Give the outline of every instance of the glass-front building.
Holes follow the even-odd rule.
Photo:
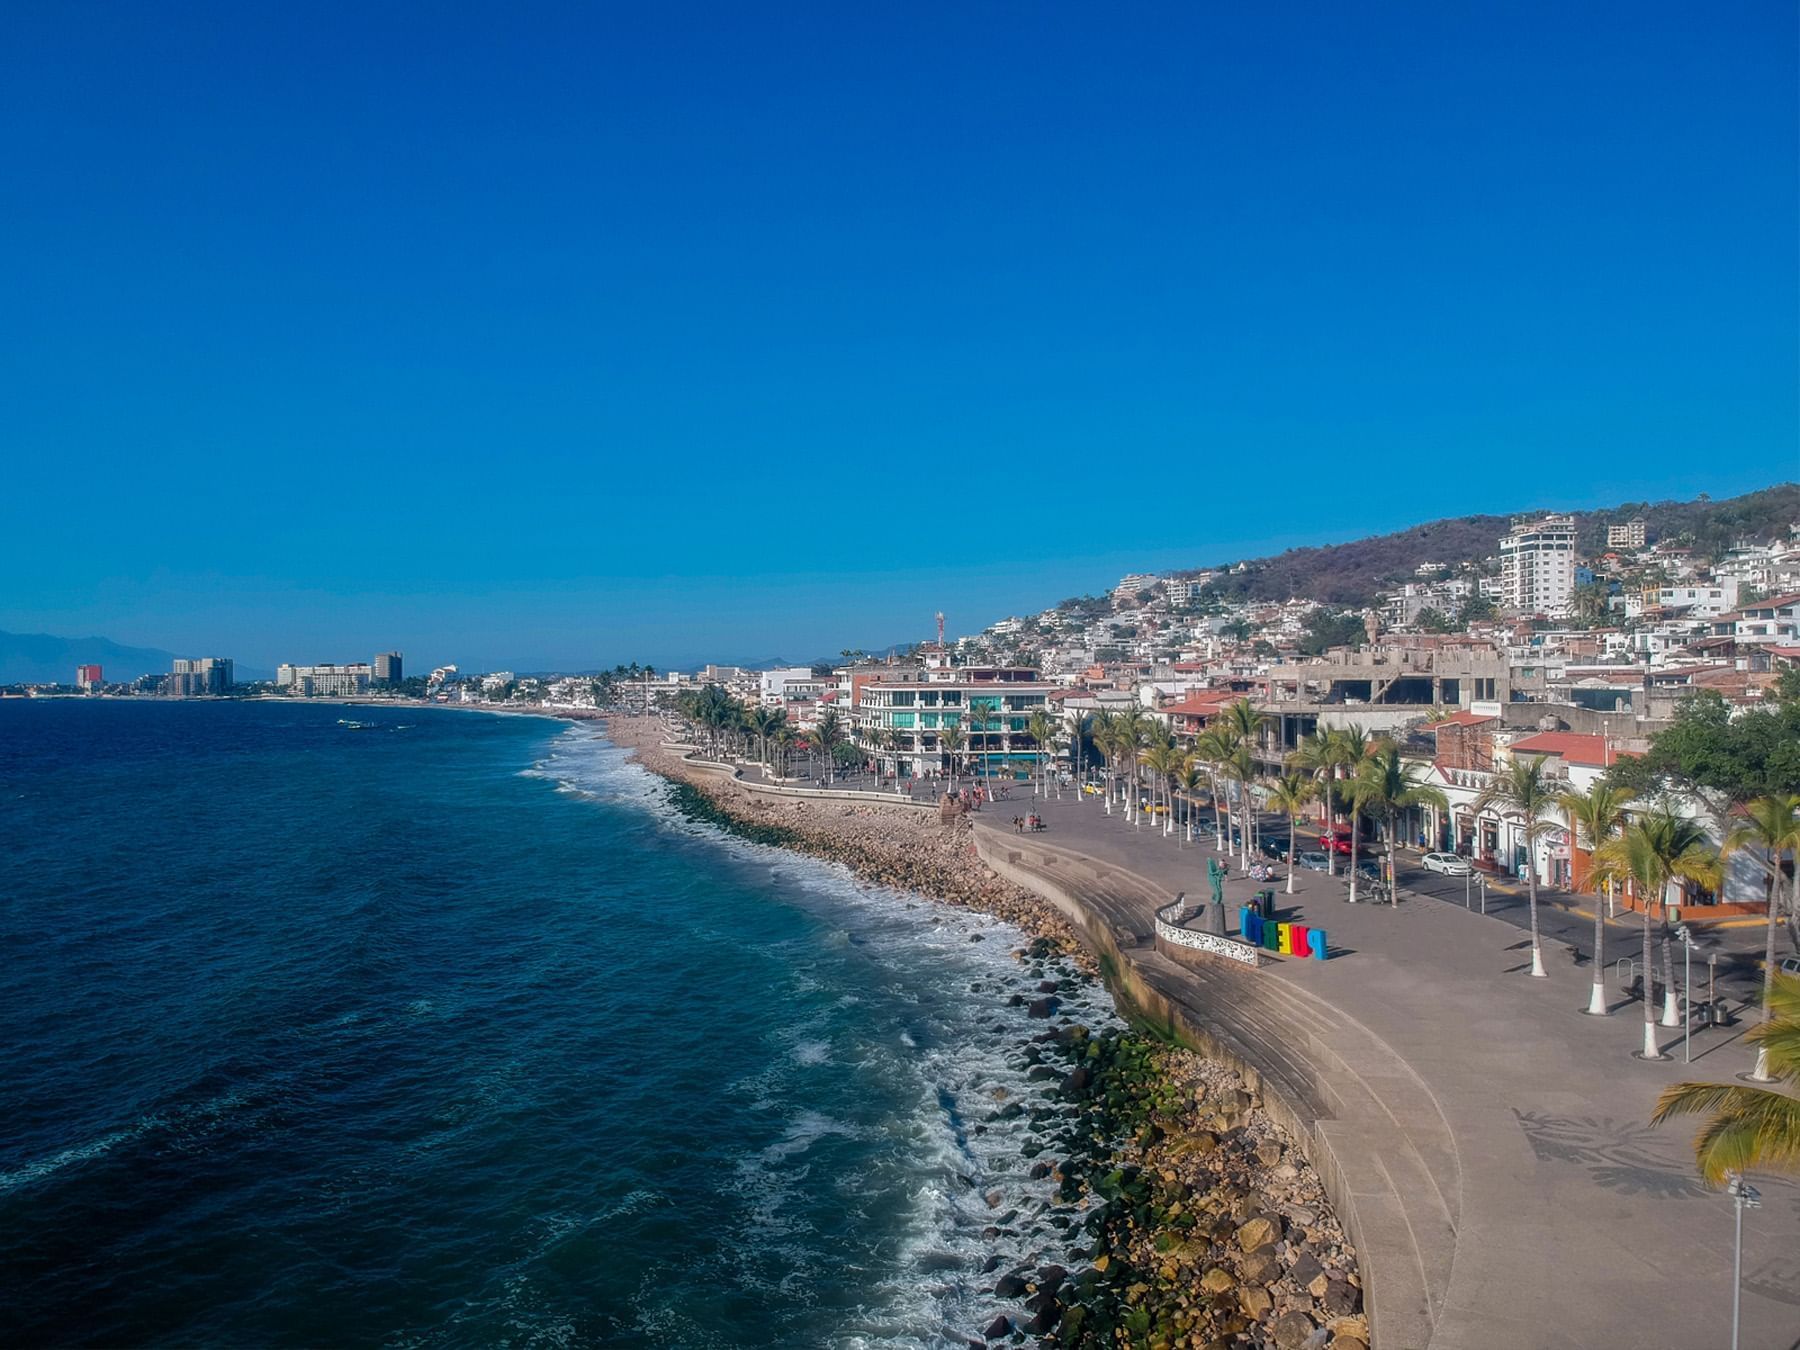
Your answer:
[[[1027,729],[1032,714],[1046,709],[1048,696],[1060,686],[1040,680],[1035,669],[997,667],[941,667],[925,672],[925,677],[863,683],[856,713],[857,742],[870,757],[906,776],[934,772],[1011,776],[1027,775],[1039,764],[1041,749]],[[945,743],[945,733],[954,729],[953,748]]]

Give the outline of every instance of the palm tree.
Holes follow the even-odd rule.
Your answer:
[[[787,723],[785,717],[775,731],[773,737],[775,746],[774,770],[777,777],[786,777],[793,748],[798,738],[796,729]]]
[[[1286,893],[1293,894],[1295,859],[1297,851],[1297,821],[1299,816],[1317,793],[1317,783],[1308,775],[1288,772],[1273,782],[1270,789],[1269,804],[1287,816],[1290,828]]]
[[[1175,776],[1175,784],[1181,793],[1184,802],[1183,819],[1188,841],[1192,843],[1193,831],[1192,813],[1194,797],[1207,782],[1207,775],[1200,766],[1195,753],[1190,751],[1183,754]]]
[[[1287,765],[1312,777],[1317,785],[1316,795],[1321,803],[1322,830],[1333,825],[1330,782],[1340,761],[1338,741],[1328,732],[1316,731],[1302,739],[1296,749],[1287,755]],[[1335,872],[1334,854],[1327,848],[1328,874]],[[1291,839],[1291,848],[1297,851],[1297,840]]]
[[[1127,769],[1130,789],[1127,804],[1128,819],[1135,819],[1138,793],[1138,776],[1137,769],[1140,753],[1146,744],[1151,727],[1147,714],[1139,707],[1133,706],[1114,715],[1113,725],[1121,757]]]
[[[986,740],[978,741],[977,737],[986,732],[997,705],[996,700],[980,701],[971,696],[965,704],[964,717],[967,727],[965,761],[972,760],[978,751],[984,751],[987,744]],[[989,762],[984,752],[981,762],[984,768]],[[974,770],[971,766],[970,771],[973,776]]]
[[[1775,876],[1769,895],[1765,947],[1764,1024],[1770,1019],[1772,981],[1774,976],[1777,917],[1779,905],[1781,854],[1789,849],[1795,852],[1794,913],[1800,913],[1800,794],[1774,794],[1752,800],[1744,806],[1745,820],[1726,837],[1723,851],[1727,854],[1747,848],[1758,848],[1769,853]],[[1768,1081],[1770,1052],[1767,1044],[1760,1046],[1754,1077],[1759,1081]]]
[[[1247,869],[1249,865],[1249,839],[1251,807],[1249,786],[1256,780],[1256,764],[1250,748],[1241,741],[1234,741],[1227,756],[1221,764],[1221,772],[1228,781],[1236,784],[1243,820],[1240,841],[1241,865]]]
[[[1215,824],[1216,846],[1218,851],[1226,852],[1225,826],[1221,816],[1221,794],[1219,787],[1225,762],[1230,758],[1234,747],[1223,731],[1215,727],[1209,727],[1198,734],[1195,739],[1193,752],[1200,763],[1205,764],[1209,778]]]
[[[1677,815],[1665,804],[1626,825],[1620,834],[1604,843],[1594,854],[1595,871],[1602,879],[1617,884],[1630,883],[1638,893],[1643,914],[1642,944],[1645,1027],[1643,1053],[1645,1059],[1664,1058],[1656,1042],[1652,971],[1651,907],[1663,900],[1668,886],[1679,878],[1710,886],[1718,885],[1722,870],[1718,854],[1711,847],[1700,823]],[[1672,981],[1666,981],[1668,1001],[1673,999]]]
[[[829,709],[819,716],[814,729],[814,740],[825,761],[828,784],[835,781],[834,758],[837,746],[845,740],[845,733],[842,720],[836,709]]]
[[[1169,781],[1180,764],[1183,755],[1167,737],[1149,744],[1141,753],[1141,760],[1153,775],[1153,803],[1169,795]],[[1172,809],[1165,821],[1165,835],[1172,826]],[[1172,807],[1172,799],[1167,804]]]
[[[1585,793],[1570,789],[1558,795],[1557,804],[1565,816],[1574,844],[1585,847],[1592,853],[1617,834],[1625,822],[1627,805],[1632,798],[1630,791],[1599,781]],[[1604,982],[1604,952],[1605,912],[1597,899],[1595,908],[1593,974],[1588,1014],[1607,1016]],[[1591,868],[1582,883],[1584,888],[1594,890],[1605,889],[1610,897],[1611,884]]]
[[[1402,759],[1398,744],[1384,740],[1359,767],[1356,783],[1358,803],[1383,819],[1387,839],[1388,877],[1391,903],[1397,908],[1397,855],[1398,817],[1403,811],[1428,805],[1447,811],[1449,802],[1442,791],[1420,779],[1416,768]]]
[[[1531,974],[1535,977],[1548,976],[1543,963],[1537,912],[1537,872],[1534,855],[1536,842],[1551,825],[1546,816],[1556,807],[1559,795],[1556,782],[1545,774],[1545,756],[1513,756],[1504,772],[1498,773],[1473,804],[1476,817],[1486,810],[1493,810],[1503,815],[1522,819],[1526,848],[1526,866],[1532,958]]]
[[[1327,733],[1335,748],[1332,776],[1333,785],[1345,780],[1343,792],[1349,810],[1351,829],[1350,853],[1347,864],[1350,874],[1350,898],[1354,903],[1356,890],[1355,867],[1360,849],[1360,828],[1361,810],[1347,781],[1353,779],[1372,748],[1371,738],[1360,724],[1352,723]],[[1327,848],[1328,874],[1334,873],[1335,848]]]
[[[1026,731],[1032,738],[1038,750],[1040,776],[1043,783],[1043,795],[1048,798],[1051,766],[1055,751],[1055,742],[1060,730],[1057,720],[1042,708],[1031,713],[1026,723]]]
[[[1734,1174],[1742,1174],[1759,1165],[1785,1171],[1800,1171],[1800,1100],[1790,1092],[1733,1084],[1690,1082],[1671,1085],[1660,1094],[1651,1122],[1658,1125],[1678,1115],[1707,1114],[1711,1117],[1693,1140],[1699,1171],[1709,1185],[1718,1185]],[[1800,1079],[1800,977],[1774,974],[1768,982],[1763,1020],[1746,1038],[1758,1045],[1759,1061],[1767,1060],[1770,1081],[1790,1086]]]
[[[1076,785],[1077,800],[1081,798],[1082,772],[1082,741],[1089,728],[1090,718],[1078,711],[1070,711],[1065,714],[1065,731],[1071,751],[1071,766]]]
[[[939,735],[939,749],[950,757],[952,787],[956,782],[958,756],[965,743],[965,739],[961,730],[955,724],[943,728]]]
[[[1094,717],[1090,737],[1103,760],[1103,773],[1105,781],[1104,803],[1107,814],[1111,813],[1113,797],[1113,781],[1120,752],[1114,716],[1111,712],[1102,711]]]

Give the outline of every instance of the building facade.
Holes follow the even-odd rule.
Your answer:
[[[1607,545],[1609,549],[1641,549],[1645,547],[1647,540],[1646,522],[1639,516],[1624,524],[1607,526]]]
[[[373,667],[367,663],[340,665],[328,663],[304,666],[284,664],[277,668],[276,683],[301,697],[351,696],[367,693],[374,675]]]
[[[172,663],[172,672],[165,682],[165,689],[170,695],[180,697],[221,695],[230,690],[234,683],[234,662],[227,658],[176,658]]]
[[[102,667],[98,664],[82,664],[77,666],[76,683],[78,688],[85,692],[91,691],[103,685]]]
[[[376,684],[385,687],[398,686],[403,680],[403,655],[399,652],[378,653],[373,660],[373,679]]]
[[[953,666],[939,658],[929,661],[924,671],[901,679],[871,679],[860,684],[855,717],[856,742],[867,754],[911,776],[957,771],[1009,776],[1031,772],[1045,753],[1026,729],[1035,712],[1054,713],[1047,700],[1060,686],[1039,679],[1037,670],[1023,667]]]
[[[1501,604],[1517,614],[1563,617],[1569,613],[1575,586],[1575,527],[1572,515],[1551,515],[1532,520],[1515,520],[1510,534],[1500,541],[1501,577]]]

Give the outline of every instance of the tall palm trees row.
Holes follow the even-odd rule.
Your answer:
[[[726,753],[741,753],[769,767],[776,776],[785,776],[795,749],[805,747],[816,755],[828,780],[835,776],[836,761],[849,740],[842,718],[835,710],[827,710],[813,727],[804,732],[788,722],[786,711],[738,700],[717,685],[709,684],[697,690],[684,690],[675,696],[675,711],[706,733],[708,753],[715,758]]]

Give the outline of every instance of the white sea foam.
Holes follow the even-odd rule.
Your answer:
[[[1015,1065],[1022,1044],[1047,1026],[1004,1000],[1035,987],[1011,952],[1029,941],[1023,932],[998,920],[861,881],[848,868],[746,840],[671,810],[673,789],[586,725],[558,737],[556,753],[533,770],[582,795],[650,810],[662,827],[709,839],[734,856],[765,861],[777,886],[805,908],[832,905],[834,945],[856,945],[892,976],[882,995],[919,1011],[884,1044],[834,1046],[816,1022],[790,1028],[784,1060],[727,1085],[762,1109],[776,1110],[803,1095],[789,1076],[830,1059],[845,1058],[888,1081],[905,1083],[915,1104],[910,1116],[887,1123],[882,1133],[902,1142],[883,1157],[903,1173],[882,1180],[906,1199],[890,1269],[871,1273],[867,1298],[834,1340],[845,1347],[924,1346],[962,1340],[1002,1310],[981,1267],[992,1254],[1002,1257],[1000,1270],[1059,1258],[1080,1232],[1048,1224],[1056,1183],[1029,1177],[1032,1164],[1019,1150],[1031,1138],[1029,1114],[1001,1120],[996,1109],[1008,1101],[1037,1104],[1041,1087]],[[799,1204],[820,1142],[834,1135],[863,1138],[864,1128],[817,1110],[802,1110],[787,1122],[779,1139],[740,1156],[728,1187],[747,1207],[747,1222],[725,1242],[738,1278],[749,1288],[770,1286],[757,1272],[775,1262],[785,1265],[772,1287],[803,1303],[818,1254]],[[1097,1030],[1119,1026],[1104,988],[1059,967],[1061,1012]],[[652,1297],[648,1287],[637,1301],[641,1329],[654,1341],[693,1343],[710,1337]],[[871,1179],[846,1175],[837,1185],[852,1214]],[[791,978],[797,996],[819,991],[819,982],[799,972]],[[847,992],[831,1005],[843,1009],[863,1000]]]
[[[105,1157],[117,1148],[158,1134],[162,1146],[172,1151],[186,1151],[198,1147],[223,1125],[226,1117],[249,1100],[245,1089],[234,1088],[206,1101],[173,1110],[148,1114],[130,1126],[114,1130],[0,1174],[0,1194],[45,1180],[69,1168]]]

